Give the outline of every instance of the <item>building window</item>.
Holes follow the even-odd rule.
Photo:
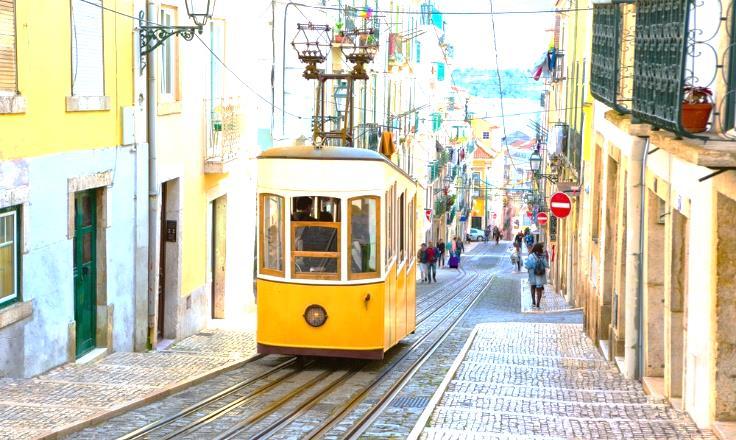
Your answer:
[[[291,198],[293,208],[291,222],[293,277],[303,279],[332,280],[340,280],[340,199],[325,197],[313,197],[308,196]]]
[[[260,224],[260,273],[279,276],[284,276],[284,201],[283,197],[267,194],[261,195],[261,202],[260,211],[261,215]]]
[[[160,95],[164,100],[173,101],[177,100],[178,66],[178,62],[176,42],[176,38],[169,38],[162,44],[161,49],[160,85]],[[175,7],[165,6],[160,10],[160,24],[163,26],[176,26],[177,9]]]
[[[71,0],[71,55],[72,77],[72,96],[104,96],[103,24],[102,13],[102,0]]]
[[[378,265],[378,254],[380,247],[379,225],[380,213],[380,198],[372,196],[351,199],[349,203],[349,236],[350,250],[349,279],[375,278],[379,276]]]
[[[210,47],[213,51],[210,55],[210,70],[212,78],[211,97],[213,100],[224,97],[224,87],[223,62],[225,62],[225,22],[222,20],[212,20],[210,23]]]
[[[20,260],[19,256],[20,242],[20,211],[18,207],[11,207],[9,208],[0,209],[0,307],[6,306],[19,300],[20,294]]]
[[[482,138],[485,140],[491,139],[490,138],[490,133],[488,131],[484,131],[482,134]]]
[[[17,91],[16,36],[15,15],[15,0],[0,1],[0,95],[15,95]]]

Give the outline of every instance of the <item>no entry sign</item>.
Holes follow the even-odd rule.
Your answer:
[[[541,225],[545,225],[548,221],[548,215],[544,212],[539,212],[537,215],[536,220],[537,218],[537,222],[541,227]]]
[[[559,218],[565,218],[570,214],[572,206],[571,199],[565,193],[559,192],[553,195],[550,200],[550,209],[553,215]]]

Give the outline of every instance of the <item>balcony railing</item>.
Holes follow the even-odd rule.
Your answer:
[[[240,150],[241,122],[241,114],[239,98],[231,97],[205,101],[205,109],[207,132],[207,141],[205,155],[205,172],[212,173],[221,173],[227,171],[224,165],[237,158]]]
[[[631,106],[631,81],[633,73],[633,37],[634,7],[623,4],[599,4],[594,6],[593,23],[593,37],[591,67],[591,94],[597,99],[621,113],[628,113]]]
[[[558,82],[562,81],[566,79],[565,53],[561,50],[557,50],[556,55],[555,68],[551,73],[550,82]]]
[[[591,92],[595,98],[621,112],[631,112],[634,119],[674,133],[679,136],[693,136],[683,122],[683,105],[687,88],[707,88],[709,93],[713,92],[714,116],[709,121],[711,131],[723,133],[733,127],[736,112],[736,83],[730,78],[736,78],[736,70],[729,61],[736,49],[733,29],[736,18],[734,8],[721,1],[673,0],[637,0],[634,4],[622,5],[618,4],[596,5],[594,12],[593,47],[591,75]]]

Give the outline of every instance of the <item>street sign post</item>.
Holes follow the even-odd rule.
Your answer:
[[[537,215],[537,222],[539,226],[545,225],[548,221],[548,215],[544,212],[539,212]]]
[[[571,212],[572,204],[570,197],[566,194],[561,192],[558,192],[553,195],[550,200],[550,209],[553,215],[559,218],[564,218],[568,216]]]

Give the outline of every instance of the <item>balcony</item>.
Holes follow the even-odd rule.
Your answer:
[[[402,35],[398,33],[389,33],[388,50],[388,58],[389,66],[403,66],[405,62],[405,57],[403,53],[403,49],[404,41]]]
[[[733,8],[721,8],[720,2],[698,2],[691,0],[639,0],[634,4],[598,4],[594,6],[593,45],[591,73],[591,92],[596,99],[622,114],[630,113],[635,121],[674,133],[678,137],[696,137],[705,140],[717,135],[734,139],[733,130],[736,116],[736,68],[729,61],[736,51],[735,33],[730,30],[736,21]],[[699,129],[689,122],[687,101],[691,101],[688,90],[702,91],[701,100],[708,101],[711,114],[706,113]]]
[[[231,97],[205,101],[205,122],[207,129],[207,136],[205,154],[204,172],[210,174],[228,173],[233,161],[238,158],[240,150],[241,122],[241,114],[239,98]]]

